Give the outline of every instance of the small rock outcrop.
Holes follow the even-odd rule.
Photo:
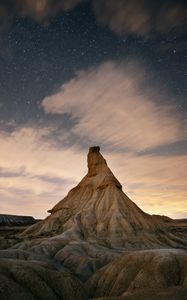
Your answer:
[[[32,216],[24,216],[12,215],[4,214],[0,214],[0,226],[4,226],[8,225],[6,226],[27,225],[31,225],[37,222],[36,221]]]

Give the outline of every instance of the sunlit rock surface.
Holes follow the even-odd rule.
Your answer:
[[[15,233],[14,242],[6,245],[0,253],[0,272],[1,276],[0,299],[87,299],[108,297],[105,299],[151,299],[164,300],[168,299],[183,300],[186,293],[187,275],[187,220],[175,220],[165,217],[147,214],[131,201],[123,191],[121,185],[109,168],[98,147],[91,147],[88,154],[88,173],[75,188],[71,190],[65,198],[58,203],[50,210],[50,214],[46,219],[26,228],[22,233]],[[9,285],[15,293],[14,298],[10,298]]]
[[[124,248],[129,250],[134,249],[140,249],[170,247],[183,247],[187,246],[187,242],[174,235],[169,230],[166,222],[159,216],[152,216],[143,212],[136,204],[132,202],[122,190],[122,187],[109,168],[106,161],[100,153],[99,147],[93,147],[89,149],[88,158],[88,172],[78,185],[69,192],[68,195],[50,210],[51,215],[43,221],[31,227],[25,231],[24,235],[36,236],[49,235],[72,240],[95,242],[101,245],[118,248]]]

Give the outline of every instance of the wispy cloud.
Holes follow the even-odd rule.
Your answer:
[[[108,146],[111,150],[106,156],[112,169],[123,184],[124,190],[134,200],[146,211],[150,213],[168,214],[173,217],[185,217],[187,209],[185,201],[187,196],[186,189],[187,175],[186,177],[187,155],[184,151],[182,155],[174,154],[162,155],[162,153],[156,154],[156,149],[167,146],[169,150],[169,144],[186,139],[186,121],[182,119],[170,104],[164,106],[160,104],[160,98],[164,98],[169,101],[169,95],[157,86],[149,87],[150,83],[146,74],[146,70],[139,64],[118,64],[113,62],[109,62],[92,69],[80,72],[75,78],[63,85],[61,89],[55,94],[48,97],[43,100],[42,105],[47,113],[58,114],[68,113],[75,123],[71,130],[75,134],[81,138],[86,137],[91,143]]]
[[[92,142],[106,145],[111,144],[116,147],[131,149],[138,151],[159,146],[178,141],[185,137],[186,124],[175,114],[174,108],[168,105],[166,106],[159,104],[160,98],[169,98],[169,96],[160,91],[159,88],[149,87],[149,78],[144,69],[141,65],[132,63],[120,64],[109,62],[89,70],[80,72],[74,79],[63,85],[60,91],[55,94],[45,98],[42,103],[46,113],[52,113],[59,114],[68,113],[77,122],[71,131],[81,137],[88,137]]]
[[[68,11],[72,9],[77,5],[83,1],[81,0],[65,0],[61,1],[51,0],[10,0],[1,0],[0,3],[0,54],[4,56],[11,56],[11,50],[8,46],[7,40],[6,36],[11,27],[13,22],[16,17],[23,18],[29,17],[46,27],[52,19],[59,13]]]
[[[133,34],[141,36],[149,36],[152,31],[167,32],[174,28],[181,30],[187,23],[187,6],[185,2],[181,0],[177,1],[172,1],[136,0],[93,0],[93,7],[97,17],[99,21],[105,25],[107,25],[115,32],[119,34]]]
[[[54,146],[52,135],[55,128],[38,128],[34,127],[28,127],[16,128],[10,133],[0,131],[0,164],[1,168],[0,177],[0,209],[2,213],[18,213],[33,214],[38,217],[45,216],[48,209],[50,208],[67,193],[69,189],[75,185],[82,177],[86,169],[85,156],[79,148],[75,146],[67,149]]]
[[[0,209],[1,213],[20,214],[33,215],[40,218],[46,216],[47,210],[53,206],[57,201],[61,199],[72,185],[76,184],[70,180],[70,182],[61,180],[61,183],[59,178],[58,182],[47,180],[49,181],[43,180],[43,177],[31,176],[30,174],[26,174],[22,175],[21,173],[15,176],[0,177]]]
[[[4,27],[5,23],[15,15],[18,15],[22,17],[29,16],[38,21],[48,21],[58,13],[62,11],[66,11],[71,9],[77,5],[78,4],[82,2],[82,0],[66,0],[60,1],[50,0],[52,1],[46,0],[34,0],[36,1],[28,0],[14,0],[16,1],[8,0],[2,0],[0,4],[0,10],[1,22]]]
[[[66,148],[54,144],[53,137],[54,128],[21,127],[23,128],[16,128],[10,133],[1,132],[0,137],[0,163],[1,167],[0,172],[0,211],[3,213],[28,214],[37,217],[45,217],[46,211],[59,201],[70,189],[78,183],[86,173],[86,152],[76,145]],[[118,148],[113,147],[113,151],[103,153],[107,160],[111,169],[121,182],[124,190],[141,208],[150,213],[166,214],[175,217],[183,217],[187,214],[186,199],[187,195],[186,191],[187,173],[186,175],[187,155],[173,156],[168,157],[149,155],[138,155],[131,152],[117,152]]]
[[[59,13],[68,11],[80,4],[86,2],[90,2],[92,6],[98,22],[107,26],[117,34],[133,34],[141,36],[149,36],[152,31],[167,32],[174,28],[180,30],[184,30],[184,28],[187,24],[187,6],[184,0],[175,1],[175,0],[168,1],[168,0],[161,1],[147,0],[62,0],[64,1],[48,0],[2,0],[0,4],[0,34],[7,30],[11,24],[12,21],[15,16],[26,17],[30,17],[37,21],[46,25]]]
[[[80,151],[78,147],[61,148],[61,149],[54,146],[52,136],[54,128],[21,127],[23,128],[16,128],[10,133],[1,132],[0,135],[1,150],[0,148],[1,156],[1,168],[5,170],[10,171],[24,170],[24,172],[34,176],[36,175],[39,176],[58,177],[65,178],[76,178],[77,171],[80,172],[80,166],[76,164],[76,160],[83,161],[80,156]],[[72,166],[74,166],[74,173],[71,172],[71,167],[65,157],[69,157],[67,156],[71,157]]]
[[[172,143],[179,143],[186,138],[186,121],[182,119],[170,104],[163,106],[160,98],[165,97],[165,103],[169,103],[169,95],[154,85],[151,87],[145,68],[140,64],[108,62],[97,67],[80,72],[71,80],[65,84],[57,93],[46,98],[41,102],[46,113],[55,114],[68,114],[73,120],[68,131],[54,126],[43,127],[35,125],[17,127],[13,123],[10,130],[4,131],[5,123],[0,129],[0,211],[6,213],[17,213],[32,214],[37,217],[45,216],[46,212],[50,208],[67,193],[69,189],[77,184],[86,173],[86,152],[85,147],[80,146],[82,140],[87,140],[88,145],[99,144],[105,149],[104,154],[112,170],[124,186],[124,190],[141,208],[150,213],[166,214],[173,217],[185,217],[187,212],[186,199],[187,195],[186,188],[187,176],[186,172],[187,158],[185,151],[173,155],[172,151],[166,155],[161,151],[157,154],[158,147],[166,149]]]
[[[156,213],[154,214],[168,215],[172,217],[187,217],[187,189],[186,191],[187,175],[186,171],[187,163],[187,155],[173,156],[165,156],[149,155],[139,156],[132,153],[116,153],[114,152],[106,154],[106,157],[112,170],[114,170],[117,177],[122,184],[127,195],[132,199],[143,209],[151,214]]]

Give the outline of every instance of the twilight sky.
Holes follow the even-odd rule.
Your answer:
[[[39,218],[47,215],[46,211],[63,198],[67,192],[79,182],[87,171],[86,158],[88,147],[100,144],[102,153],[107,160],[110,168],[122,184],[124,192],[145,211],[152,214],[167,215],[174,218],[187,217],[187,35],[187,3],[182,0],[59,0],[0,0],[0,213],[21,214],[32,215]]]

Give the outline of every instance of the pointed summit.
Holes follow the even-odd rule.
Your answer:
[[[80,183],[80,185],[84,184],[91,183],[97,188],[103,188],[110,184],[114,184],[117,187],[121,189],[122,187],[121,185],[109,168],[106,161],[103,157],[100,152],[100,148],[99,146],[89,147],[88,157],[87,155],[88,172],[86,176]]]
[[[77,208],[82,203],[87,203],[90,198],[97,192],[97,193],[101,190],[105,189],[109,186],[114,186],[115,188],[122,189],[122,185],[120,183],[113,174],[109,168],[106,161],[103,157],[100,152],[100,146],[90,147],[87,157],[88,172],[86,176],[82,179],[78,185],[69,192],[67,196],[58,203],[50,210],[47,212],[53,213],[63,208],[68,202],[68,206],[74,207],[77,202]],[[88,198],[83,200],[83,196]],[[79,192],[81,195],[80,197]]]
[[[63,239],[92,242],[107,246],[118,247],[124,247],[127,249],[141,249],[158,247],[172,246],[176,244],[176,238],[166,232],[166,224],[160,216],[152,216],[143,212],[135,203],[131,201],[128,197],[122,190],[122,186],[110,170],[105,160],[100,152],[100,146],[90,147],[87,159],[88,167],[88,172],[78,185],[69,192],[66,197],[59,202],[49,211],[51,215],[41,222],[33,226],[25,232],[35,236],[39,236],[43,235],[52,236],[56,235]]]
[[[107,169],[107,165],[106,161],[100,153],[100,148],[99,146],[89,147],[89,152],[87,157],[88,167],[88,175],[91,177],[96,175],[100,172],[102,172],[102,170],[106,170]]]

